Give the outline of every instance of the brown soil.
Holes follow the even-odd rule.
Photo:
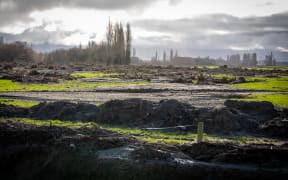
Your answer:
[[[223,84],[245,82],[245,76],[264,75],[264,76],[271,75],[276,76],[283,75],[287,75],[288,71],[275,69],[271,70],[262,70],[230,67],[226,68],[221,68],[221,67],[212,69],[208,68],[186,67],[164,66],[150,66],[146,65],[136,66],[126,66],[122,65],[112,66],[108,66],[88,64],[53,65],[41,64],[31,64],[7,63],[5,64],[1,64],[0,69],[0,77],[13,80],[13,81],[26,82],[46,83],[51,82],[57,82],[60,78],[65,79],[73,79],[73,77],[69,76],[69,72],[78,71],[94,71],[119,73],[114,77],[130,80],[132,79],[152,81],[161,81],[175,83],[186,83],[191,84],[192,80],[196,80],[200,84],[213,84],[218,83]],[[218,79],[211,76],[214,74],[230,74],[236,77],[233,78],[226,78]]]
[[[242,133],[287,139],[287,109],[276,108],[269,102],[254,102],[224,101],[228,97],[244,97],[254,91],[231,89],[224,84],[246,82],[245,76],[264,75],[271,75],[276,76],[287,75],[288,71],[274,70],[255,70],[235,68],[218,68],[214,69],[191,67],[155,66],[108,66],[81,64],[76,65],[14,64],[0,64],[0,78],[21,82],[44,83],[57,82],[61,79],[74,79],[69,74],[75,71],[93,71],[118,73],[115,77],[123,81],[135,81],[144,80],[152,83],[145,85],[130,85],[122,87],[98,87],[91,91],[67,92],[2,92],[0,96],[18,99],[27,99],[43,102],[31,108],[22,108],[0,104],[0,117],[8,120],[0,120],[0,174],[3,179],[149,179],[253,179],[257,178],[266,179],[288,179],[288,144],[278,145],[243,145],[227,143],[200,143],[189,145],[169,144],[153,144],[144,142],[130,136],[114,133],[97,127],[73,129],[65,127],[47,126],[40,126],[9,120],[9,117],[28,117],[38,119],[54,119],[78,121],[94,121],[108,124],[147,128],[160,127],[160,128],[190,125],[194,127],[200,121],[204,121],[204,132],[226,134]],[[236,77],[217,79],[211,75],[230,73]],[[100,106],[92,105],[101,102]],[[102,81],[100,78],[92,81]],[[265,94],[270,91],[260,91]],[[74,101],[79,103],[70,103]]]
[[[276,136],[284,138],[288,137],[286,133],[287,127],[287,110],[276,110],[272,104],[268,102],[249,102],[226,100],[225,107],[207,108],[197,108],[189,104],[180,102],[175,100],[163,100],[159,102],[148,101],[140,99],[128,99],[124,100],[115,100],[109,101],[99,106],[85,103],[74,103],[63,101],[58,101],[50,103],[41,103],[29,109],[0,104],[0,117],[27,117],[35,119],[41,119],[45,120],[54,119],[73,121],[90,121],[100,123],[127,126],[151,128],[182,126],[188,125],[194,127],[191,131],[195,132],[198,121],[205,122],[204,131],[210,133],[215,133],[236,134],[240,132],[244,132],[250,134],[261,134],[269,137]]]
[[[89,129],[84,127],[79,129],[72,129],[63,127],[47,126],[39,126],[12,121],[0,121],[0,167],[1,177],[7,179],[85,179],[89,178],[112,179],[173,179],[177,178],[182,179],[192,178],[203,179],[241,179],[254,178],[269,179],[273,178],[284,179],[288,177],[288,166],[287,162],[288,150],[286,145],[279,146],[271,145],[253,145],[241,146],[234,144],[222,143],[224,144],[203,143],[190,145],[180,145],[150,144],[145,143],[128,136],[122,136],[96,127]]]

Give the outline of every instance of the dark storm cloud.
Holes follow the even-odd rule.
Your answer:
[[[0,26],[8,24],[17,21],[23,22],[31,20],[28,16],[30,12],[37,10],[45,10],[57,7],[78,8],[98,9],[107,10],[123,9],[136,8],[142,8],[147,5],[156,1],[154,0],[0,0]]]
[[[241,18],[229,15],[223,14],[219,14],[205,15],[194,18],[189,19],[187,18],[183,19],[171,20],[152,20],[154,19],[134,21],[132,25],[139,27],[157,31],[162,32],[164,31],[169,32],[176,32],[187,33],[195,31],[200,32],[206,32],[202,30],[224,30],[234,32],[242,32],[248,31],[250,32],[256,30],[266,30],[263,28],[270,29],[275,29],[287,31],[288,29],[288,13],[275,14],[270,16],[260,17],[255,17]]]
[[[63,31],[58,29],[54,31],[48,31],[44,29],[52,23],[50,22],[43,22],[43,24],[39,26],[34,27],[25,29],[22,33],[17,34],[1,33],[0,32],[0,36],[2,36],[4,37],[6,42],[23,41],[29,42],[33,42],[33,44],[50,43],[61,43],[60,41],[68,37],[72,36],[77,33],[82,33],[78,30],[70,31]]]
[[[256,44],[260,46],[272,48],[272,47],[276,48],[277,46],[288,47],[287,38],[288,40],[288,14],[287,12],[281,13],[263,17],[255,17],[241,18],[225,14],[216,14],[200,16],[196,18],[172,20],[144,20],[136,21],[131,24],[135,27],[142,28],[147,30],[171,34],[171,40],[174,36],[178,36],[182,37],[181,46],[186,46],[201,48],[226,48],[230,46],[252,46]]]

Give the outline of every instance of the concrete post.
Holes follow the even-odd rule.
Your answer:
[[[199,143],[203,141],[203,135],[204,123],[202,122],[198,122],[197,129],[197,143]]]

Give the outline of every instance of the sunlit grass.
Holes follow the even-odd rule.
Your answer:
[[[252,101],[268,101],[272,103],[275,106],[283,107],[288,108],[288,93],[283,93],[279,94],[253,94],[247,97],[248,98],[243,98],[237,99],[235,100]]]
[[[281,77],[275,77],[271,78],[265,77],[252,77],[248,78],[249,82],[237,84],[230,85],[234,88],[246,89],[255,90],[263,90],[282,91],[288,91],[288,76],[283,76]],[[260,81],[255,81],[255,80],[259,80]]]
[[[224,78],[229,79],[236,79],[237,77],[231,74],[215,74],[212,76],[216,79],[222,79]]]
[[[215,66],[211,65],[210,66],[208,65],[205,65],[201,66],[192,66],[195,67],[202,69],[201,68],[211,69],[215,69],[219,68],[219,66]]]
[[[41,126],[52,126],[67,127],[75,129],[83,127],[91,128],[97,126],[97,124],[92,122],[78,122],[80,121],[74,122],[70,121],[52,120],[38,120],[26,118],[0,118],[0,121],[4,121],[9,120],[18,121],[26,123],[33,124]]]
[[[158,69],[150,69],[149,72],[150,75],[152,73],[153,74],[158,72]]]
[[[246,69],[253,70],[284,70],[282,71],[287,70],[288,70],[288,66],[269,66],[271,67],[267,66],[257,66],[253,67],[246,67]]]
[[[119,127],[115,126],[105,125],[99,125],[93,122],[74,122],[70,121],[50,120],[38,120],[26,118],[0,118],[0,121],[8,121],[6,120],[14,121],[18,121],[26,123],[33,124],[40,126],[51,126],[66,127],[70,128],[77,129],[84,127],[88,128],[99,127],[103,128],[107,130],[121,134],[131,135],[141,140],[151,143],[156,143],[177,144],[189,144],[196,143],[197,134],[189,132],[184,133],[180,132],[169,132],[153,131],[145,130],[138,128]],[[267,143],[280,144],[284,142],[277,139],[257,137],[240,136],[240,137],[231,136],[231,137],[209,134],[204,133],[204,137],[203,140],[207,142],[228,142],[240,144],[260,144]]]
[[[22,100],[7,98],[1,98],[0,96],[0,103],[8,105],[11,105],[19,107],[29,108],[38,104],[39,104],[39,102],[30,100]]]
[[[86,78],[93,78],[100,77],[98,78],[105,77],[111,77],[119,75],[118,73],[113,73],[97,72],[74,72],[76,73],[72,73],[71,76],[75,77]]]
[[[120,86],[124,86],[134,84],[145,84],[149,83],[145,81],[125,82],[95,82],[91,83],[83,82],[79,80],[65,81],[63,81],[59,83],[41,84],[30,84],[17,82],[13,82],[10,80],[0,80],[0,92],[22,91],[75,91],[88,90],[92,90],[96,87],[102,87]]]
[[[187,133],[183,134],[175,132],[171,132],[153,131],[145,130],[138,128],[117,127],[113,126],[105,125],[102,125],[105,129],[116,132],[122,134],[126,134],[135,136],[140,139],[151,143],[181,143],[179,144],[188,143],[194,143],[196,138],[196,134],[194,133]],[[206,137],[206,134],[203,136]]]
[[[196,133],[188,132],[185,133],[181,132],[171,132],[155,131],[151,131],[138,128],[133,128],[105,125],[100,125],[103,127],[108,130],[116,132],[122,134],[132,135],[139,139],[152,143],[160,143],[185,144],[189,144],[196,143],[197,135]],[[232,137],[204,133],[203,140],[207,142],[228,142],[240,144],[258,144],[269,143],[280,144],[283,142],[277,139],[276,139],[260,137],[256,137],[240,136],[241,137],[234,136],[230,136]]]

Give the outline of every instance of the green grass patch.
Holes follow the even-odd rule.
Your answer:
[[[147,84],[149,83],[145,81],[125,82],[97,82],[91,83],[83,82],[79,80],[65,81],[63,79],[63,81],[59,83],[41,84],[29,84],[25,83],[13,82],[10,80],[0,80],[0,92],[4,92],[23,91],[75,91],[88,90],[92,90],[96,87],[103,87],[107,86],[111,87],[116,86],[124,86],[134,84]]]
[[[158,69],[150,69],[149,72],[149,74],[153,74],[158,73]]]
[[[72,73],[71,76],[79,78],[95,78],[99,77],[97,78],[106,77],[111,77],[119,75],[118,73],[114,73],[98,72],[74,72],[76,73]]]
[[[4,121],[8,120],[19,121],[26,123],[33,124],[41,126],[48,126],[53,125],[51,126],[67,127],[71,128],[76,129],[83,127],[91,128],[99,125],[95,124],[97,123],[89,122],[74,122],[70,121],[52,120],[38,120],[26,118],[0,118],[0,121]]]
[[[168,132],[158,131],[152,130],[154,131],[145,130],[138,128],[118,127],[107,125],[100,125],[103,127],[108,130],[116,132],[122,134],[132,135],[135,136],[140,139],[151,143],[177,143],[181,144],[186,143],[194,143],[196,138],[196,134],[194,133],[185,133],[185,134],[178,132]],[[204,139],[206,136],[206,134],[204,134]]]
[[[30,100],[22,100],[7,98],[1,98],[0,96],[0,103],[8,105],[11,105],[19,107],[29,108],[38,104],[39,104],[39,102]]]
[[[282,71],[288,70],[288,66],[267,66],[269,67],[265,66],[257,66],[253,67],[245,67],[246,69],[251,70],[269,70],[267,71],[276,70],[284,70]]]
[[[224,79],[222,78],[231,79],[236,79],[236,76],[235,76],[231,74],[215,74],[212,76],[216,79]]]
[[[196,143],[197,134],[195,133],[189,132],[185,133],[179,132],[168,132],[158,131],[152,130],[154,131],[145,130],[138,128],[132,128],[107,125],[99,125],[106,129],[112,131],[122,134],[132,135],[142,140],[152,143],[156,143],[189,144]],[[267,143],[280,144],[283,142],[282,141],[275,139],[259,137],[255,137],[241,136],[239,137],[235,136],[231,137],[204,133],[203,140],[209,142],[228,142],[240,144],[260,144]]]
[[[70,128],[77,129],[84,127],[89,128],[97,127],[102,127],[105,129],[122,134],[131,135],[141,140],[146,141],[150,143],[156,143],[189,144],[196,143],[197,134],[193,133],[170,132],[152,131],[145,130],[138,128],[119,127],[107,125],[100,125],[100,126],[96,123],[92,122],[78,122],[55,120],[40,120],[25,118],[0,118],[0,122],[9,120],[14,121],[18,121],[26,123],[33,124],[40,126],[51,126],[66,127]],[[225,137],[216,135],[204,134],[204,141],[211,142],[230,142],[240,144],[261,144],[265,143],[282,144],[283,141],[275,139],[243,136],[239,137]]]
[[[195,67],[201,69],[201,68],[212,69],[218,69],[219,67],[220,66],[216,66],[210,65],[211,66],[205,65],[201,66],[191,66],[194,68]]]
[[[245,83],[236,84],[230,85],[234,88],[246,89],[255,90],[262,90],[281,91],[288,91],[288,76],[283,76],[281,77],[275,77],[271,78],[265,77],[250,77],[246,80],[250,81]]]
[[[246,98],[234,99],[236,100],[253,101],[268,101],[272,103],[275,106],[283,107],[288,108],[288,93],[282,93],[280,94],[253,94],[249,96]]]

